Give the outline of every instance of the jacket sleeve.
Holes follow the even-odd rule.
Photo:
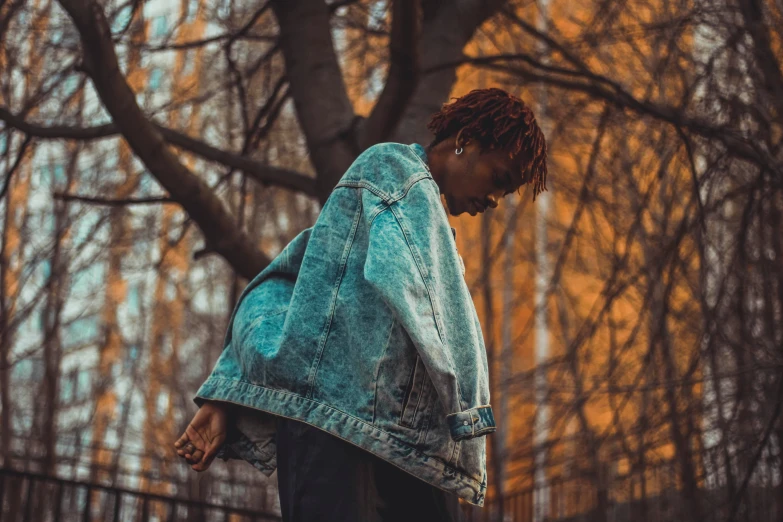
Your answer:
[[[447,414],[446,419],[453,441],[481,436],[496,430],[489,395],[486,355],[481,331],[476,331],[478,320],[474,321],[475,309],[462,275],[459,258],[447,219],[438,200],[438,208],[432,208],[432,193],[419,202],[409,201],[407,205],[396,202],[384,208],[373,219],[370,227],[368,248],[363,277],[376,291],[409,334],[424,364]],[[433,190],[422,182],[419,190]],[[445,335],[450,329],[453,335]]]

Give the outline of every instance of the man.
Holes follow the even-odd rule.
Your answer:
[[[523,185],[533,184],[533,197],[546,188],[546,142],[529,106],[501,89],[475,90],[440,109],[428,125],[435,138],[426,148],[418,144],[381,143],[364,150],[337,184],[314,226],[303,231],[246,287],[232,315],[221,357],[194,400],[201,407],[174,447],[196,471],[205,471],[215,457],[244,459],[269,476],[276,468],[284,521],[451,520],[448,492],[480,507],[486,490],[485,437],[496,429],[489,398],[487,360],[481,328],[464,276],[464,265],[456,249],[456,234],[443,210],[441,196],[450,215],[477,215]]]

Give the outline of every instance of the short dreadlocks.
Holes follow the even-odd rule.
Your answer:
[[[547,164],[547,148],[545,138],[530,108],[520,99],[499,88],[474,89],[450,104],[444,104],[439,112],[433,115],[427,127],[435,136],[430,148],[454,134],[467,139],[475,139],[480,145],[482,151],[499,149],[508,151],[512,159],[519,154],[522,161],[522,177],[529,170],[529,178],[523,178],[523,183],[533,183],[533,199],[546,188]]]

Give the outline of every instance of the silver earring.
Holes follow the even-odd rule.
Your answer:
[[[457,149],[456,148],[455,154],[459,155],[463,152],[463,148],[461,147]]]

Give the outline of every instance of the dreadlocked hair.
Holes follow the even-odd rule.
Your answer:
[[[546,188],[547,164],[547,147],[544,135],[538,125],[531,109],[520,99],[499,88],[474,89],[450,104],[444,104],[439,112],[434,114],[427,126],[435,136],[429,148],[457,133],[458,138],[475,139],[480,145],[482,151],[499,149],[508,151],[511,159],[519,155],[522,162],[522,176],[529,172],[527,180],[523,177],[523,183],[533,183],[533,199]]]

